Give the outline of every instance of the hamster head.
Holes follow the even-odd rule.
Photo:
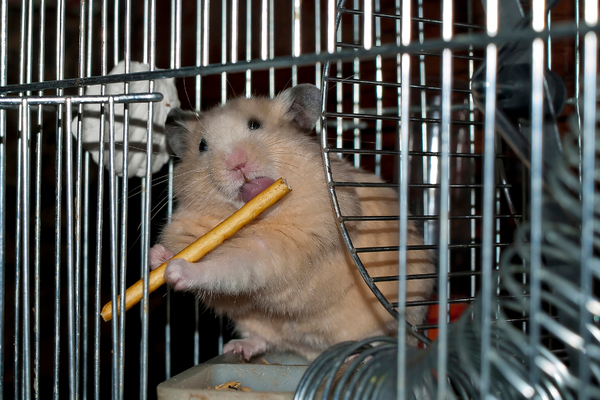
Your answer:
[[[259,98],[239,98],[231,100],[223,105],[201,113],[194,113],[175,108],[169,113],[166,123],[166,134],[169,145],[180,161],[177,168],[176,195],[181,205],[192,205],[200,198],[229,204],[237,209],[282,176],[287,177],[297,174],[309,160],[306,153],[315,153],[316,141],[308,136],[320,115],[321,98],[319,89],[312,85],[305,84],[283,91],[275,99]]]

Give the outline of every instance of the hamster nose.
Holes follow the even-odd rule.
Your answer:
[[[234,167],[230,169],[233,171],[237,171],[242,170],[245,165],[245,163],[241,163],[237,165]]]
[[[232,171],[237,171],[242,170],[245,166],[247,162],[247,157],[246,153],[242,150],[233,150],[225,159],[225,164],[228,169]]]

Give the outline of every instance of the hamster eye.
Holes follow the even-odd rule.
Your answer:
[[[199,144],[199,152],[201,153],[207,150],[208,149],[208,145],[205,139],[201,139],[200,143]]]
[[[250,119],[248,122],[248,127],[250,130],[254,130],[262,128],[260,122],[254,119]]]

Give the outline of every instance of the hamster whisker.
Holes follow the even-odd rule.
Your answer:
[[[144,147],[140,147],[130,144],[128,146],[129,150],[134,150],[137,152],[147,153],[146,152],[146,148]],[[124,148],[123,143],[121,142],[115,142],[115,147],[120,147],[121,149]],[[157,155],[162,153],[158,151],[153,151],[152,154]],[[170,157],[174,157],[170,154],[169,155]]]
[[[163,176],[159,177],[153,179],[152,182],[151,186],[154,187],[164,183],[168,181],[169,179],[168,175]],[[143,186],[139,185],[129,190],[128,200],[138,195],[142,192],[141,187]]]
[[[284,156],[290,156],[290,152],[281,150],[272,150],[273,154]],[[309,160],[307,159],[311,159],[312,158],[308,156],[303,154],[293,154],[293,157],[303,158]]]
[[[346,78],[342,78],[339,82],[335,82],[335,83],[330,85],[328,91],[330,91],[337,87],[337,85],[339,85],[343,83],[350,83],[354,80],[352,79],[355,78],[359,75],[357,74],[351,74],[350,76],[349,74]]]
[[[292,163],[289,163],[281,161],[276,161],[273,163],[277,166],[283,165],[289,167],[289,171],[286,172],[299,177],[302,176],[298,171],[298,166]]]
[[[194,109],[195,108],[192,104],[187,88],[186,79],[184,78],[182,79],[183,83],[183,88],[185,96],[185,97],[187,100],[189,106]]]
[[[173,174],[173,179],[175,179],[186,175],[191,173],[200,172],[203,170],[199,169],[194,169],[192,170],[191,170],[175,174]],[[157,182],[160,183],[164,182],[168,180],[168,176],[169,175],[165,176],[161,182]],[[154,186],[154,181],[153,184]]]
[[[300,159],[303,161],[312,161],[315,159],[314,158],[307,155],[299,154],[293,154],[293,157],[296,158]],[[290,153],[285,151],[274,151],[273,153],[276,155],[281,156],[286,158],[286,159],[290,157]]]
[[[163,197],[165,198],[160,199],[156,205],[152,208],[151,213],[151,219],[153,219],[155,215],[156,215],[167,205],[168,205],[169,200],[168,196]],[[162,194],[161,192],[161,196],[164,192],[164,190]]]
[[[292,78],[290,77],[283,87],[284,89],[291,88],[290,83],[292,82]]]
[[[168,204],[168,198],[165,197],[164,199],[160,200],[158,204],[154,207],[151,213],[150,222],[152,222],[157,214]],[[132,250],[133,248],[141,238],[142,233],[141,231],[140,233],[141,226],[141,222],[137,227],[136,231],[140,232],[136,238],[131,244],[128,250]],[[160,207],[158,210],[156,209],[159,205]]]
[[[199,118],[199,113],[195,108],[193,111],[194,117],[195,117],[198,124],[202,129],[204,128],[200,117]],[[193,129],[193,131],[198,133],[201,134],[202,132],[202,130],[197,129]]]
[[[184,186],[179,188],[175,194],[182,203],[184,202],[187,203],[191,201],[198,201],[197,197],[193,196],[194,190],[205,190],[208,188],[210,191],[209,196],[206,196],[205,202],[212,198],[212,195],[217,193],[216,189],[210,187],[208,182],[203,185],[199,187],[197,182],[189,182]]]
[[[226,82],[229,88],[230,88],[233,95],[234,96],[230,96],[234,98],[237,97],[238,97],[233,86],[229,80],[230,79],[226,79]]]

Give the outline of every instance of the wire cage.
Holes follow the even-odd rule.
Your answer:
[[[10,398],[53,397],[86,398],[156,398],[155,385],[220,353],[233,334],[229,322],[203,308],[194,298],[165,289],[142,299],[142,305],[106,323],[100,319],[100,309],[138,279],[148,279],[148,252],[173,211],[173,159],[168,155],[164,134],[165,114],[173,107],[200,111],[239,96],[273,96],[291,86],[311,82],[322,90],[322,115],[313,138],[322,144],[324,175],[331,197],[332,211],[351,255],[369,287],[398,322],[398,340],[378,338],[375,348],[368,341],[334,347],[313,363],[298,387],[296,398],[307,398],[324,388],[331,397],[382,398],[594,398],[600,396],[598,354],[599,328],[596,203],[597,60],[598,1],[351,0],[345,1],[204,0],[163,2],[11,1],[0,2],[0,302],[0,395]],[[336,200],[340,190],[355,185],[376,191],[384,186],[398,191],[400,205],[393,215],[346,215]],[[348,230],[358,222],[375,229],[383,221],[397,223],[401,239],[394,245],[356,246]],[[409,280],[436,279],[435,293],[426,300],[388,299],[377,288],[392,281],[402,294]],[[347,182],[332,174],[328,164],[340,157],[380,177],[384,183]],[[376,252],[397,252],[400,272],[393,276],[370,276],[362,262]],[[437,268],[434,274],[410,274],[405,257],[416,250],[430,252]],[[405,311],[416,306],[428,306],[427,320],[416,326],[407,325]],[[423,237],[423,244],[408,245],[405,233],[413,224]],[[337,370],[353,354],[347,372]],[[368,382],[384,382],[377,389]]]

